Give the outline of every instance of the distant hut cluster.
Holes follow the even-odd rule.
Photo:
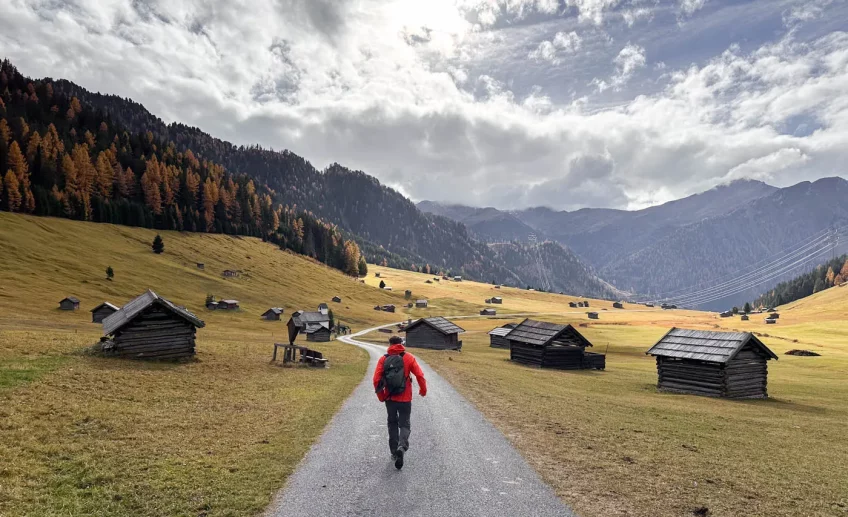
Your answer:
[[[658,386],[660,390],[718,397],[741,398],[767,398],[767,360],[777,359],[776,355],[751,333],[692,330],[673,328],[645,353],[656,357],[658,376]]]
[[[423,348],[443,350],[460,350],[463,342],[458,339],[458,335],[465,330],[442,317],[430,317],[419,319],[407,325],[405,329],[406,335],[406,346],[413,348]]]
[[[326,342],[330,340],[330,336],[331,330],[329,313],[320,311],[297,311],[293,313],[287,324],[290,344],[294,343],[298,335],[302,333],[306,335],[306,340],[312,342]]]
[[[593,346],[586,338],[570,325],[563,325],[526,319],[504,336],[509,344],[511,360],[525,365],[546,368],[569,369],[605,369],[605,354],[586,352],[585,348]]]
[[[105,318],[118,311],[120,308],[108,302],[104,302],[91,310],[93,323],[102,323]]]
[[[506,336],[518,325],[514,323],[509,323],[493,329],[487,334],[490,336],[490,347],[494,348],[509,349],[509,343]]]
[[[205,323],[184,307],[180,307],[148,290],[103,320],[103,329],[104,339],[98,348],[106,355],[128,358],[153,359],[177,359],[193,356],[195,352],[195,343],[196,329],[204,327]]]

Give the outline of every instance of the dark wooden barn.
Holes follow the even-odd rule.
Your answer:
[[[587,315],[589,319],[599,319],[599,314],[596,312],[588,312]]]
[[[773,312],[768,316],[771,319],[779,319],[780,316],[779,313]]]
[[[749,317],[747,314],[743,314],[741,317],[741,321],[749,321],[750,318]]]
[[[105,318],[114,313],[121,309],[120,308],[108,302],[104,302],[91,310],[93,323],[102,323]]]
[[[480,315],[487,316],[495,316],[496,314],[496,310],[494,309],[489,308],[485,308],[480,311]]]
[[[613,304],[613,308],[619,309],[623,309],[624,307],[622,303],[620,302],[614,302]]]
[[[201,270],[205,270],[205,264],[203,263],[198,262],[197,264],[196,262],[196,267]]]
[[[502,304],[503,302],[502,298],[496,296],[491,298],[491,303],[496,304]]]
[[[239,310],[239,302],[236,300],[221,300],[217,302],[216,310]]]
[[[575,302],[569,302],[569,307],[572,308],[577,308],[577,303]]]
[[[127,358],[150,359],[177,359],[193,356],[195,352],[195,341],[196,329],[204,327],[204,322],[185,308],[179,307],[149,290],[103,320],[103,333],[110,338],[104,341],[101,346],[103,354]]]
[[[569,369],[605,369],[605,355],[587,352],[584,349],[593,345],[571,325],[563,325],[526,319],[510,332],[506,338],[509,342],[511,360],[525,365],[546,368]]]
[[[332,302],[337,303],[341,303],[342,301],[341,297],[337,296],[335,296],[332,298]]]
[[[69,310],[67,311],[78,310],[80,307],[80,300],[75,297],[71,296],[63,299],[59,302],[59,309],[62,310]]]
[[[265,313],[262,314],[261,318],[268,321],[279,321],[285,309],[278,307],[273,307],[268,309]]]
[[[765,321],[766,324],[776,324],[777,322],[777,320],[773,318],[766,318]]]
[[[396,306],[393,304],[389,304],[381,307],[381,310],[387,312],[393,313],[396,312]]]
[[[423,348],[447,350],[458,350],[462,348],[462,343],[457,336],[465,330],[442,317],[431,317],[418,319],[407,326],[405,330],[406,334],[406,346],[413,348]]]
[[[588,307],[586,308],[590,307],[589,301],[583,301],[583,307]]]
[[[232,270],[225,270],[223,271],[222,272],[222,276],[226,278],[233,278],[238,276],[240,274],[236,271]]]
[[[767,360],[779,358],[751,333],[692,330],[673,328],[646,353],[656,357],[659,380],[657,388],[667,391],[719,397],[740,398],[767,398]]]
[[[490,346],[494,348],[509,349],[509,343],[506,337],[518,324],[509,323],[493,329],[487,334],[490,336]]]
[[[307,341],[330,341],[330,324],[329,315],[320,311],[295,311],[292,315],[287,324],[290,344],[294,343],[299,333],[303,333],[307,336]]]
[[[720,317],[722,318],[726,318],[734,316],[733,315],[732,311],[724,311],[720,313]]]
[[[428,301],[423,299],[418,299],[415,303],[416,308],[427,308],[428,306]]]

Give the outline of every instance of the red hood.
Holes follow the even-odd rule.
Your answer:
[[[405,347],[401,344],[397,344],[393,345],[388,346],[388,355],[398,355],[405,352]]]

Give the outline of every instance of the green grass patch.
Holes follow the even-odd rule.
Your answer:
[[[0,390],[11,388],[26,384],[34,381],[40,378],[44,375],[60,367],[65,361],[66,357],[49,356],[45,357],[36,357],[0,358]]]

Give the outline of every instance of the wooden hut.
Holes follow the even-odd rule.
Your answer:
[[[104,354],[118,357],[148,359],[175,359],[193,356],[195,352],[195,341],[196,329],[204,327],[204,322],[185,308],[179,307],[149,290],[103,320],[103,333],[110,338],[102,342],[101,349]]]
[[[575,302],[569,302],[569,307],[572,308],[577,308],[577,303]]]
[[[114,313],[121,309],[120,308],[108,302],[104,302],[90,310],[92,317],[92,323],[102,323],[105,318]]]
[[[588,307],[586,308],[590,307],[589,301],[583,301],[583,307]]]
[[[587,352],[584,349],[593,345],[572,326],[537,321],[526,319],[506,336],[510,346],[510,360],[530,366],[545,368],[570,369],[605,369],[605,355]]]
[[[749,317],[747,314],[743,314],[741,317],[741,321],[749,321],[750,318]]]
[[[578,308],[582,308],[585,307],[584,302],[578,302],[577,305]]]
[[[773,312],[768,317],[768,318],[773,319],[779,319],[780,317],[779,313]]]
[[[74,296],[70,296],[63,299],[59,302],[59,309],[68,311],[79,310],[80,306],[80,300]]]
[[[427,308],[428,306],[428,300],[424,299],[420,299],[415,302],[416,309],[417,308]]]
[[[412,291],[410,290],[405,290],[405,299],[410,299],[412,296]]]
[[[396,310],[396,306],[393,304],[389,304],[381,307],[381,310],[387,312],[394,313]]]
[[[285,309],[278,307],[272,307],[262,314],[261,318],[267,321],[279,321]]]
[[[454,275],[453,280],[457,282],[461,282],[462,280],[462,276],[455,276]]]
[[[651,308],[655,307],[655,304],[650,302],[648,302],[644,304],[646,305],[644,306]]]
[[[503,302],[502,298],[497,296],[491,298],[491,303],[496,304],[502,304]]]
[[[658,374],[658,388],[662,390],[708,396],[738,398],[767,398],[767,360],[779,358],[751,333],[692,330],[673,328],[646,353],[656,357]]]
[[[217,302],[216,310],[239,310],[239,302],[236,300],[229,299],[231,300],[221,300]]]
[[[238,276],[238,272],[234,270],[230,270],[229,269],[222,271],[222,276],[226,278],[231,278],[236,277]]]
[[[462,343],[457,336],[465,330],[442,317],[431,317],[418,319],[410,324],[405,328],[406,336],[406,346],[413,348],[423,348],[447,350],[461,350]]]
[[[204,270],[205,270],[205,264],[203,263],[197,262],[196,265],[197,269]]]
[[[614,302],[613,304],[613,308],[619,309],[623,309],[624,308],[623,303],[619,302]]]
[[[599,319],[599,314],[596,312],[588,312],[587,315],[589,319],[595,319],[595,320]]]
[[[732,316],[734,314],[730,311],[724,311],[720,313],[720,317],[723,318],[727,318]]]
[[[489,308],[485,308],[481,310],[479,314],[485,316],[495,316],[496,314],[496,310],[494,309]]]
[[[375,277],[379,278],[381,277],[381,273],[379,272],[375,272]]]
[[[318,306],[318,311],[326,315],[329,313],[329,307],[327,303],[320,303]]]
[[[307,341],[329,341],[331,328],[328,314],[317,311],[295,311],[292,315],[287,324],[290,344],[294,343],[299,333],[303,333],[307,336]]]
[[[211,301],[207,301],[205,305],[208,310],[216,310],[218,307],[218,302],[217,302],[213,300],[209,300]]]
[[[342,300],[339,296],[335,296],[332,298],[332,302],[337,303],[341,303],[342,301]]]
[[[776,324],[777,322],[777,320],[773,318],[766,318],[765,321],[766,324]]]
[[[501,285],[497,284],[499,285],[495,285],[494,288],[497,289],[501,289]]]
[[[509,349],[509,343],[506,337],[517,325],[513,323],[509,323],[495,328],[488,332],[490,339],[490,347],[505,349]]]

